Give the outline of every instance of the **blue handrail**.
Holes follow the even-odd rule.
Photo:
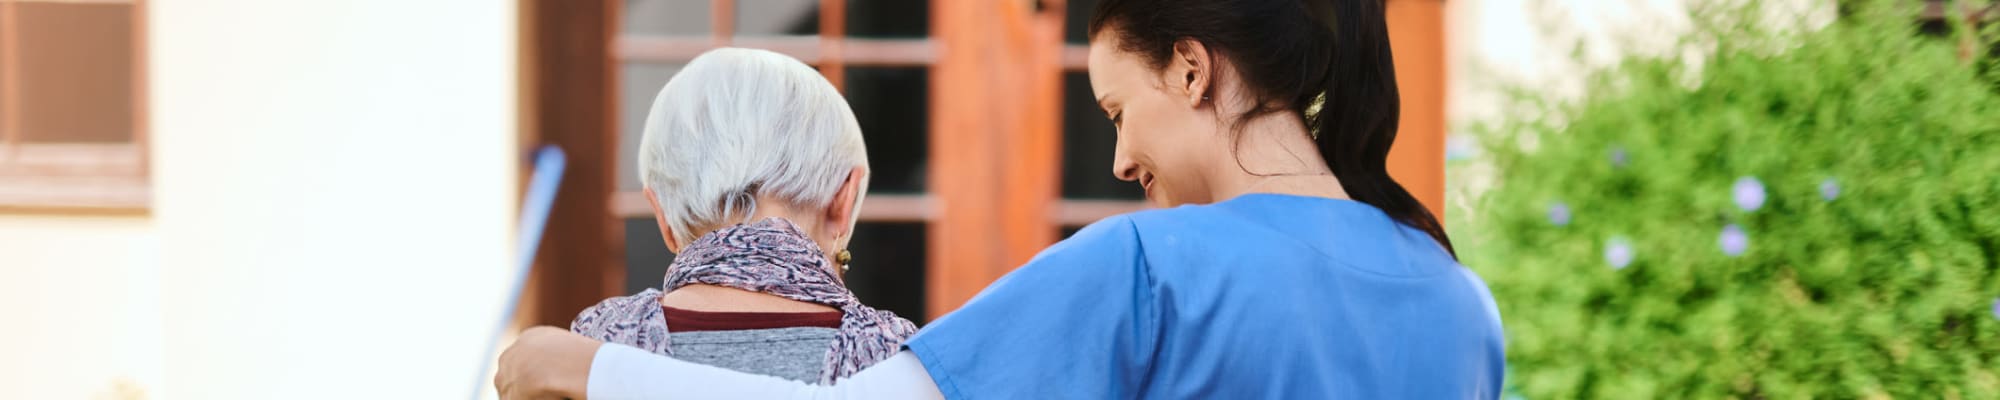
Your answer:
[[[471,399],[478,400],[485,387],[490,385],[486,378],[486,371],[491,368],[494,357],[492,353],[498,347],[507,327],[511,324],[527,280],[530,274],[542,236],[566,166],[566,156],[561,149],[553,145],[546,145],[537,150],[534,161],[534,167],[527,191],[522,202],[517,243],[518,252],[516,275],[511,283],[503,308],[486,348],[481,351],[480,368],[475,371],[475,382],[471,395]]]

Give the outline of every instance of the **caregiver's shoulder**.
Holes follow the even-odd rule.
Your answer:
[[[1397,223],[1374,207],[1353,201],[1294,196],[1251,195],[1221,203],[1146,210],[1106,218],[1086,227],[1036,257],[1054,260],[1100,264],[1134,263],[1142,267],[1162,267],[1156,263],[1186,264],[1229,260],[1248,251],[1266,257],[1291,257],[1301,260],[1330,261],[1356,269],[1392,275],[1439,275],[1460,269],[1453,257],[1422,231]]]
[[[1101,256],[1106,249],[1129,249],[1137,251],[1152,252],[1165,249],[1148,249],[1144,240],[1165,234],[1172,236],[1200,235],[1206,232],[1226,234],[1238,230],[1230,228],[1245,221],[1230,221],[1229,215],[1212,206],[1190,206],[1144,210],[1111,216],[1085,226],[1074,234],[1047,249],[1039,257],[1059,257],[1068,258]]]
[[[1041,252],[1031,264],[1047,264],[1060,259],[1063,264],[1080,261],[1103,263],[1131,262],[1143,265],[1148,257],[1139,257],[1188,250],[1171,248],[1170,244],[1198,238],[1207,235],[1231,235],[1243,233],[1241,227],[1246,222],[1213,206],[1191,206],[1144,210],[1107,217],[1084,227],[1072,235]]]

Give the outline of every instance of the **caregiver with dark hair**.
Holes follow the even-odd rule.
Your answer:
[[[929,399],[1286,398],[1429,399],[1498,398],[1504,367],[1502,329],[1492,298],[1477,276],[1459,264],[1437,219],[1387,174],[1386,158],[1397,131],[1399,102],[1382,0],[1105,0],[1090,22],[1089,78],[1100,105],[1119,133],[1113,175],[1143,185],[1149,200],[1165,208],[1107,218],[1055,245],[908,340],[905,351],[827,387],[693,364],[548,328],[530,329],[503,355],[496,383],[504,398],[679,399],[792,398]]]

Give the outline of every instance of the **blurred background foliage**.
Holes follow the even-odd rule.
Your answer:
[[[1967,39],[1992,49],[1996,30],[1947,20],[1922,24],[1913,1],[1843,2],[1838,18],[1813,29],[1782,29],[1800,20],[1770,14],[1753,2],[1691,10],[1694,30],[1679,43],[1692,51],[1627,58],[1592,74],[1581,97],[1557,100],[1530,87],[1517,87],[1518,113],[1471,128],[1491,181],[1470,199],[1478,215],[1453,225],[1465,262],[1489,281],[1507,326],[1510,398],[1855,398],[1859,397],[2000,398],[2000,238],[2000,70],[1990,52],[1963,53]]]

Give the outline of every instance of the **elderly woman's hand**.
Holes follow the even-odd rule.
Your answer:
[[[584,399],[590,366],[601,342],[558,328],[547,326],[537,326],[524,331],[508,349],[501,354],[494,382],[501,399],[506,400]]]

